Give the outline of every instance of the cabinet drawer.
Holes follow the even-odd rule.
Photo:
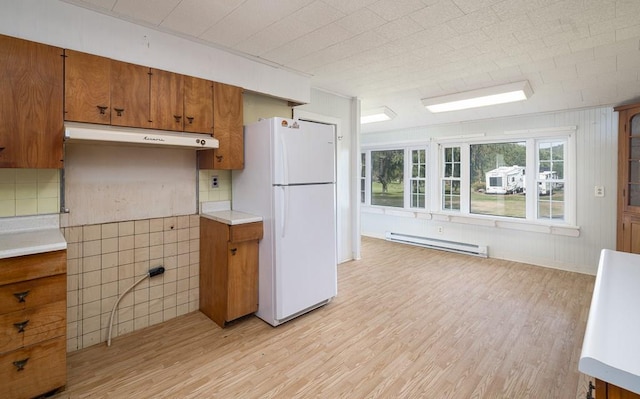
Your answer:
[[[0,286],[0,315],[41,305],[66,299],[67,283],[66,273],[54,276],[36,279],[10,284]]]
[[[255,222],[253,223],[249,223],[234,225],[230,225],[230,235],[229,242],[239,242],[253,240],[258,240],[262,239],[263,235],[263,222]]]
[[[56,302],[24,310],[0,315],[0,353],[4,353],[43,341],[60,336],[66,337],[66,300]]]
[[[0,285],[7,284],[49,276],[66,273],[66,249],[60,251],[56,251],[38,254],[9,258],[0,259]]]
[[[4,354],[0,356],[0,398],[32,398],[66,385],[66,337],[60,337]]]

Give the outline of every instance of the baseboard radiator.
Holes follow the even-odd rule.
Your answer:
[[[405,234],[392,232],[385,232],[386,240],[429,248],[483,257],[488,257],[488,247],[480,245],[466,243],[432,238]]]

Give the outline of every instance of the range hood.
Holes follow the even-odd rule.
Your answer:
[[[139,145],[160,147],[202,149],[213,149],[219,147],[219,141],[211,135],[143,129],[117,127],[104,125],[98,125],[74,123],[65,123],[65,142],[93,142],[118,143],[132,145]]]

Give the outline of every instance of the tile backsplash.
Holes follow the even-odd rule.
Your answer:
[[[4,169],[0,169],[0,217],[9,217],[31,215],[58,213],[60,208],[60,171],[57,169],[21,169],[8,168]]]
[[[198,179],[199,177],[199,202],[218,201],[231,201],[231,171],[225,170],[199,170]],[[213,188],[211,183],[214,176],[217,176],[218,187]]]
[[[151,269],[158,266],[165,266],[165,274],[145,279],[123,297],[113,318],[112,338],[195,311],[199,308],[199,215],[179,216],[62,228],[67,242],[67,272],[68,276],[67,301],[67,352],[75,351],[107,340],[109,317],[117,298]]]

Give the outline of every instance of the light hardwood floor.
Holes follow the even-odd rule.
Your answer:
[[[455,254],[363,238],[363,260],[339,265],[339,295],[329,305],[275,328],[252,316],[222,329],[202,314],[197,312],[114,339],[111,347],[101,344],[68,355],[68,386],[54,398],[463,398],[530,398],[545,399],[584,398],[589,379],[576,371],[595,277],[517,263]]]

